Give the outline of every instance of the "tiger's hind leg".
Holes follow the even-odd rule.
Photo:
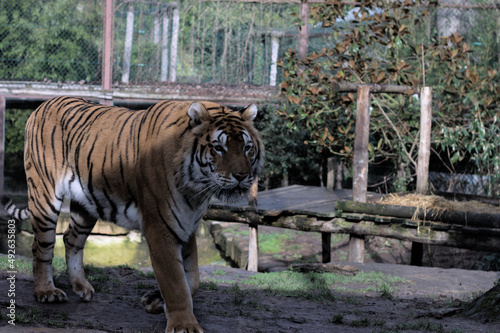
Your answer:
[[[97,219],[93,218],[85,209],[82,205],[75,201],[71,201],[70,208],[70,223],[68,228],[64,234],[64,240],[69,280],[74,292],[84,301],[89,301],[93,298],[95,291],[91,284],[86,280],[83,264],[83,252],[86,240],[95,225]]]
[[[34,234],[34,239],[32,247],[33,259],[34,291],[36,299],[40,302],[63,302],[67,301],[67,296],[65,292],[55,287],[53,279],[53,270],[52,263],[56,232],[56,226],[62,201],[55,199],[53,203],[46,201],[35,200],[35,196],[30,195],[29,206]]]

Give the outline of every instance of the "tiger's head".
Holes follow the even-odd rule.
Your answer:
[[[232,110],[216,104],[206,102],[200,103],[195,102],[188,108],[189,124],[195,137],[190,154],[184,158],[184,181],[188,182],[191,189],[199,199],[209,198],[213,195],[220,200],[228,203],[237,201],[247,194],[253,182],[261,171],[264,158],[264,146],[253,125],[253,121],[257,115],[257,107],[253,104],[241,110]]]

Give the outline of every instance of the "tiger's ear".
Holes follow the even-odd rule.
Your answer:
[[[241,112],[242,118],[246,121],[252,121],[256,118],[258,111],[257,106],[254,104],[250,104],[246,109]]]
[[[187,113],[190,118],[190,126],[195,127],[199,125],[204,121],[209,120],[211,117],[209,113],[206,109],[203,104],[197,102],[193,102],[188,109]]]

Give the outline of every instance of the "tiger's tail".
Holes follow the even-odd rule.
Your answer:
[[[24,220],[29,218],[30,214],[28,208],[22,209],[17,208],[16,206],[12,201],[10,197],[5,195],[2,195],[0,200],[1,204],[7,213],[15,219],[18,220]]]

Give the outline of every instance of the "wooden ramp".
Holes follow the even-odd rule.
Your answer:
[[[250,226],[249,257],[248,268],[256,270],[258,257],[257,230],[259,225],[322,233],[323,262],[330,262],[330,241],[332,233],[350,234],[349,255],[348,261],[362,262],[365,236],[387,237],[396,239],[412,241],[412,263],[420,264],[422,255],[422,244],[440,245],[484,251],[500,251],[500,214],[478,214],[455,211],[445,213],[428,211],[416,214],[414,207],[383,205],[375,203],[364,203],[352,202],[352,190],[343,190],[332,192],[320,187],[296,185],[262,192],[258,196],[258,205],[252,208],[245,200],[234,204],[225,204],[214,201],[205,214],[206,220],[244,223]],[[382,195],[374,193],[367,193],[367,201],[375,201]]]
[[[328,191],[323,187],[296,185],[284,187],[261,192],[258,193],[258,204],[256,208],[260,213],[283,211],[295,211],[303,213],[331,213],[335,212],[335,203],[339,200],[352,200],[352,190],[348,189],[339,190],[334,192]],[[215,200],[212,205],[213,208],[234,208],[238,207],[242,208],[248,205],[247,201],[241,201],[234,204],[223,204]],[[373,193],[368,193],[368,202],[380,197],[381,195]]]

